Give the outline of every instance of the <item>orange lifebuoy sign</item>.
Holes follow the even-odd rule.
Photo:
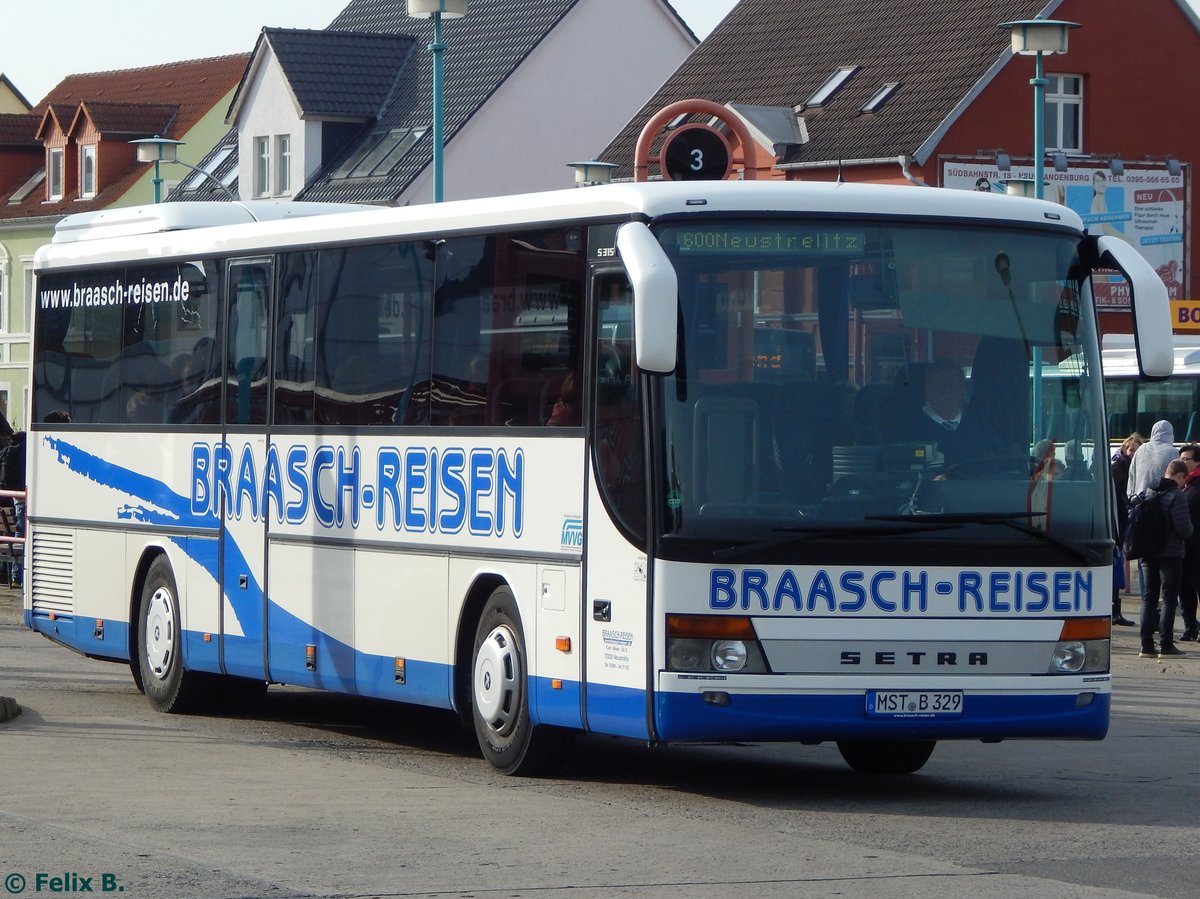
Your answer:
[[[730,177],[736,165],[742,165],[741,177],[748,181],[756,178],[756,169],[747,162],[752,141],[746,125],[729,109],[709,100],[689,99],[668,105],[653,115],[642,129],[636,144],[634,158],[634,182],[649,181],[651,163],[656,163],[663,178],[669,180],[718,180]],[[692,123],[673,130],[664,140],[658,155],[651,155],[651,147],[659,131],[676,117],[694,114],[709,116],[722,123],[732,138],[727,138],[725,132],[707,124]]]
[[[725,180],[732,171],[732,151],[728,142],[721,132],[709,125],[696,123],[684,126],[671,133],[665,141],[660,152],[660,168],[665,179],[676,181],[699,180]]]

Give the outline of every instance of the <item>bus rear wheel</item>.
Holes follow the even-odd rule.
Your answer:
[[[181,654],[183,639],[177,590],[171,567],[165,556],[159,556],[150,566],[143,586],[139,609],[139,638],[137,642],[138,663],[143,691],[155,708],[165,712],[181,712],[196,708],[206,701],[210,679],[204,674],[184,670]]]
[[[923,767],[930,757],[936,745],[936,741],[910,741],[880,742],[838,741],[837,746],[843,758],[852,769],[862,774],[883,775],[911,774]]]
[[[477,625],[472,657],[471,684],[472,717],[478,742],[485,759],[501,773],[512,775],[532,775],[551,771],[560,764],[569,745],[570,733],[554,728],[532,725],[529,714],[527,652],[515,599],[509,587],[498,587],[489,597]]]

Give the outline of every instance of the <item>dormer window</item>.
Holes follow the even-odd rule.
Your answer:
[[[80,146],[80,197],[85,198],[94,198],[97,192],[96,171],[96,145]]]
[[[64,195],[64,148],[52,148],[48,150],[47,173],[47,201],[61,200]]]
[[[821,108],[851,79],[858,70],[859,66],[843,66],[833,73],[821,87],[803,104],[806,109]]]

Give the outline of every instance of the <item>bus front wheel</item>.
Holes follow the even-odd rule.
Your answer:
[[[509,587],[499,587],[490,595],[477,625],[472,658],[471,697],[474,728],[484,758],[501,773],[513,775],[532,775],[552,770],[561,762],[569,741],[568,732],[531,724],[529,712],[527,653],[515,599]]]
[[[928,761],[936,745],[936,741],[872,742],[838,741],[837,746],[845,762],[857,772],[865,774],[884,775],[910,774],[916,772]]]
[[[143,586],[139,610],[138,663],[143,691],[154,707],[163,712],[181,712],[201,705],[205,697],[207,682],[205,674],[184,671],[181,654],[183,639],[177,590],[171,567],[165,556],[159,556],[150,566]]]

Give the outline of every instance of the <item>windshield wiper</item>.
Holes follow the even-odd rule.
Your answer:
[[[828,526],[814,525],[773,528],[772,532],[786,535],[766,541],[714,550],[712,557],[714,561],[730,561],[744,556],[786,547],[818,537],[849,538],[893,536],[958,528],[961,524],[954,522],[929,522],[910,516],[896,516],[885,519],[903,525],[902,527]]]
[[[1029,524],[1021,519],[1045,517],[1045,512],[1022,511],[1018,512],[998,512],[916,513],[912,515],[889,515],[867,516],[867,519],[887,522],[915,520],[920,521],[942,522],[959,525],[972,524],[997,525],[1008,527],[1064,549],[1086,564],[1098,564],[1100,560],[1093,549],[1075,541],[1065,539]]]

